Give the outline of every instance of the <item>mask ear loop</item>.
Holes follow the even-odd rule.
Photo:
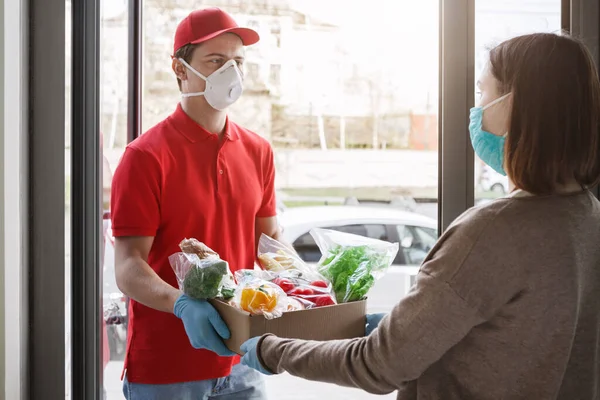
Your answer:
[[[193,92],[191,93],[181,93],[181,97],[185,98],[201,96],[205,94],[205,92]]]
[[[482,107],[482,111],[484,111],[497,104],[509,97],[512,93],[513,92],[510,92],[502,96],[487,104],[486,106]],[[507,132],[501,137],[506,138],[508,134],[508,132]]]
[[[199,77],[205,81],[207,81],[207,77],[206,77],[189,65],[186,61],[181,58],[178,58],[178,62],[179,61],[189,70]]]
[[[176,57],[172,55],[170,56],[172,60],[176,60],[180,62],[181,64],[182,60],[180,58],[176,58]],[[179,79],[182,79],[178,77],[176,77]],[[184,66],[185,68],[185,65]]]
[[[513,93],[511,92],[508,93],[500,97],[489,103],[482,108],[482,110],[485,110],[493,106],[502,101],[508,97]]]
[[[189,70],[199,77],[205,81],[207,81],[207,78],[205,77],[200,73],[192,67],[184,60],[181,58],[176,59],[181,63]],[[181,93],[182,98],[187,98],[192,97],[201,96],[205,94],[205,92],[195,92],[191,93]],[[170,56],[174,59],[176,57],[172,56]]]

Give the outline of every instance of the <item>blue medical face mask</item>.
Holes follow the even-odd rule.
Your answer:
[[[483,107],[473,107],[470,111],[470,120],[469,129],[472,145],[476,155],[489,166],[497,172],[505,176],[507,176],[503,167],[504,155],[504,150],[506,134],[499,136],[483,130],[482,126],[483,112],[487,109],[507,98],[512,93],[508,93]]]

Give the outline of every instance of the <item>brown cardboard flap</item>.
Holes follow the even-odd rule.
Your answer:
[[[231,338],[225,342],[229,349],[239,354],[241,345],[248,339],[268,333],[272,333],[280,337],[322,341],[328,340],[347,339],[364,336],[365,330],[366,301],[355,302],[284,313],[280,318],[268,320],[261,316],[252,316],[221,301],[211,300],[211,304],[215,307],[231,331]]]
[[[250,338],[251,326],[251,321],[250,314],[231,306],[224,302],[217,300],[209,300],[209,301],[219,313],[221,317],[230,330],[230,339],[224,341],[229,349],[239,354],[241,353],[239,348],[246,340]]]

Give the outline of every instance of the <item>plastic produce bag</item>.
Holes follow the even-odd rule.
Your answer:
[[[271,282],[279,286],[288,296],[297,300],[303,305],[303,308],[308,309],[316,307],[328,306],[337,304],[333,290],[332,284],[319,274],[318,278],[314,280],[315,272],[308,277],[303,273],[297,270],[287,270],[279,273],[275,276],[271,278]]]
[[[293,250],[269,236],[263,234],[259,240],[258,255],[259,262],[265,270],[261,277],[278,285],[290,297],[297,299],[305,309],[336,304],[331,283],[317,271],[316,266],[312,266],[305,263]]]
[[[308,266],[292,249],[272,238],[264,234],[262,234],[259,240],[258,249],[258,259],[260,266],[265,270],[277,274],[287,271],[297,271],[303,274],[306,279],[313,280],[320,280],[324,278],[319,275],[315,268]]]
[[[285,311],[289,311],[290,304],[286,295],[281,288],[273,283],[250,274],[239,274],[239,271],[235,273],[238,280],[238,286],[235,292],[235,295],[232,301],[233,305],[253,315],[262,315],[268,319],[279,318]]]
[[[338,302],[343,303],[362,300],[366,298],[368,292],[372,287],[377,279],[384,275],[386,271],[392,263],[399,249],[398,243],[391,243],[361,236],[337,231],[315,228],[310,232],[321,251],[322,257],[319,262],[318,270],[327,280],[331,282]]]
[[[235,290],[235,283],[227,262],[223,260],[211,249],[202,243],[195,239],[185,239],[179,244],[182,251],[174,254],[169,257],[169,261],[176,275],[179,288],[187,295],[196,299],[210,299],[220,297],[227,299],[233,297]]]

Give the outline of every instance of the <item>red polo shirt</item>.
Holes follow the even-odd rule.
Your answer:
[[[114,236],[151,236],[155,238],[147,262],[163,280],[177,288],[176,277],[167,258],[179,250],[178,245],[183,238],[196,238],[209,246],[230,264],[232,271],[253,267],[255,256],[255,217],[271,217],[276,215],[273,154],[269,142],[228,120],[223,140],[205,130],[188,117],[179,105],[172,115],[129,144],[114,175],[112,186],[112,228]],[[218,357],[214,352],[194,349],[190,344],[181,320],[172,314],[158,311],[131,300],[127,352],[124,366],[129,381],[139,383],[162,384],[212,379],[229,375],[232,366],[239,358]]]

